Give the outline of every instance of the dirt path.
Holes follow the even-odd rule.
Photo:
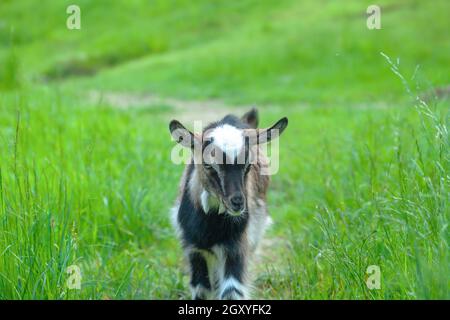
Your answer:
[[[200,120],[210,122],[218,119],[229,113],[243,114],[254,106],[250,105],[233,105],[227,104],[220,100],[185,100],[169,97],[163,97],[153,94],[128,93],[124,92],[108,92],[90,91],[88,94],[88,100],[93,103],[105,103],[109,106],[124,109],[146,107],[158,107],[165,106],[172,111],[169,116],[174,117],[181,121],[189,121]]]

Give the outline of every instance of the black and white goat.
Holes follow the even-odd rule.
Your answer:
[[[184,146],[192,149],[192,156],[184,171],[180,186],[180,193],[175,205],[172,209],[172,221],[180,238],[190,269],[190,282],[193,299],[249,299],[250,278],[247,272],[251,258],[271,220],[267,211],[266,194],[269,183],[269,175],[262,173],[262,167],[267,164],[267,159],[261,151],[260,145],[277,137],[287,127],[288,121],[285,117],[268,129],[257,129],[258,115],[256,110],[252,109],[241,118],[231,115],[209,125],[200,133],[195,134],[186,129],[180,122],[173,120],[170,124],[170,132],[177,142]]]

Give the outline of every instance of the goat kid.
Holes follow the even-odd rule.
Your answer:
[[[267,227],[271,221],[267,211],[266,196],[270,177],[262,172],[262,168],[267,165],[267,159],[261,151],[260,145],[278,137],[288,125],[288,118],[282,118],[269,129],[257,129],[258,115],[256,109],[252,109],[241,118],[231,115],[209,125],[199,134],[192,133],[176,120],[171,121],[169,128],[173,138],[183,146],[192,149],[192,156],[182,176],[179,195],[172,210],[172,222],[180,239],[190,271],[190,283],[193,299],[249,299],[250,282],[248,270],[250,261]]]

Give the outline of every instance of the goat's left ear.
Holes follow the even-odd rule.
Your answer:
[[[263,129],[257,129],[257,138],[258,144],[267,143],[276,138],[279,137],[286,128],[288,124],[288,119],[289,118],[285,117],[276,122],[276,123],[269,128]]]
[[[259,119],[258,112],[256,108],[252,108],[251,110],[244,114],[241,118],[241,119],[243,122],[248,124],[251,128],[255,129],[258,127]]]

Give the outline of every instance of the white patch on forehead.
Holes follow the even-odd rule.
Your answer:
[[[212,143],[219,148],[230,157],[234,159],[237,157],[244,145],[244,140],[243,135],[241,130],[231,125],[226,124],[212,130],[211,134],[210,136],[214,139]]]

